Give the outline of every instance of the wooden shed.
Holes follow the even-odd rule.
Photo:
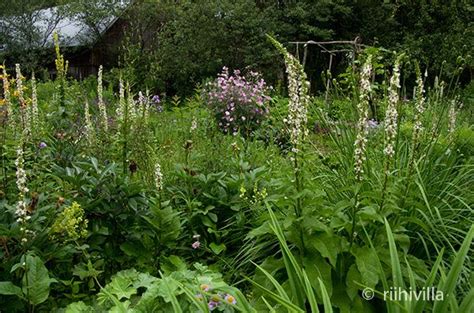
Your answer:
[[[104,13],[92,23],[88,17],[88,12],[78,12],[74,13],[73,8],[69,5],[48,8],[32,12],[27,12],[20,16],[12,16],[0,18],[0,26],[8,37],[2,43],[0,38],[0,51],[7,55],[11,51],[19,48],[26,51],[37,50],[51,50],[51,55],[54,48],[53,33],[58,34],[62,51],[69,62],[69,74],[77,79],[81,79],[97,72],[100,65],[110,65],[117,60],[118,52],[118,45],[122,38],[126,21],[121,17],[132,4],[132,0],[99,0],[92,3]],[[55,74],[54,61],[46,66],[51,75]]]

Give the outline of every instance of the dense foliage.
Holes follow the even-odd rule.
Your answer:
[[[25,78],[18,63],[13,73],[2,66],[1,132],[0,253],[0,307],[7,312],[88,312],[92,311],[147,312],[241,311],[246,312],[472,312],[474,304],[472,281],[473,204],[472,183],[474,179],[473,154],[472,95],[438,78],[430,85],[425,68],[406,54],[394,54],[383,49],[368,49],[335,81],[327,97],[310,97],[308,77],[298,59],[270,35],[266,43],[283,56],[287,74],[288,98],[268,89],[255,72],[245,79],[238,70],[232,75],[226,70],[205,88],[198,88],[190,98],[164,98],[136,89],[126,80],[132,73],[122,72],[117,81],[100,68],[97,78],[79,82],[67,78],[67,62],[56,45],[56,81],[37,82],[34,77]],[[393,297],[393,290],[409,292],[434,288],[439,299]],[[405,71],[415,73],[415,89],[412,98],[401,98]],[[256,108],[266,114],[256,117]],[[234,125],[232,118],[242,121]]]

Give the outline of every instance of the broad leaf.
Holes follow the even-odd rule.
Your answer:
[[[3,295],[15,295],[19,297],[23,297],[23,294],[21,288],[15,285],[11,282],[9,281],[5,281],[7,282],[0,282],[0,294]]]
[[[50,278],[47,268],[44,265],[42,260],[38,257],[31,254],[27,254],[25,259],[26,267],[26,272],[22,280],[22,290],[28,299],[31,304],[36,305],[40,304],[45,301],[46,301],[49,296],[50,287],[49,287],[52,282],[56,282],[56,280]]]

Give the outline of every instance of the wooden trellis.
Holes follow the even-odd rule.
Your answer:
[[[330,41],[300,41],[288,42],[296,45],[296,54],[299,58],[299,52],[300,45],[303,45],[304,50],[302,64],[304,68],[307,56],[308,46],[311,45],[315,45],[320,48],[322,53],[328,53],[330,57],[329,59],[328,72],[331,72],[332,65],[333,61],[333,57],[338,53],[343,53],[352,52],[352,61],[353,67],[356,57],[366,45],[361,44],[361,38],[357,36],[354,40],[350,41],[346,40]],[[328,95],[330,84],[329,78],[326,83],[325,101],[327,104]],[[331,49],[330,47],[335,45],[346,45],[348,48],[343,48]]]

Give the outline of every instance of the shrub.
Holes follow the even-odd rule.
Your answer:
[[[239,132],[247,136],[258,127],[268,114],[268,110],[267,103],[270,98],[267,94],[269,90],[265,82],[257,72],[250,72],[248,77],[242,76],[240,70],[234,70],[232,75],[229,74],[228,68],[224,67],[216,80],[207,84],[204,94],[204,98],[213,112],[220,129],[225,133],[231,133],[235,135]]]

